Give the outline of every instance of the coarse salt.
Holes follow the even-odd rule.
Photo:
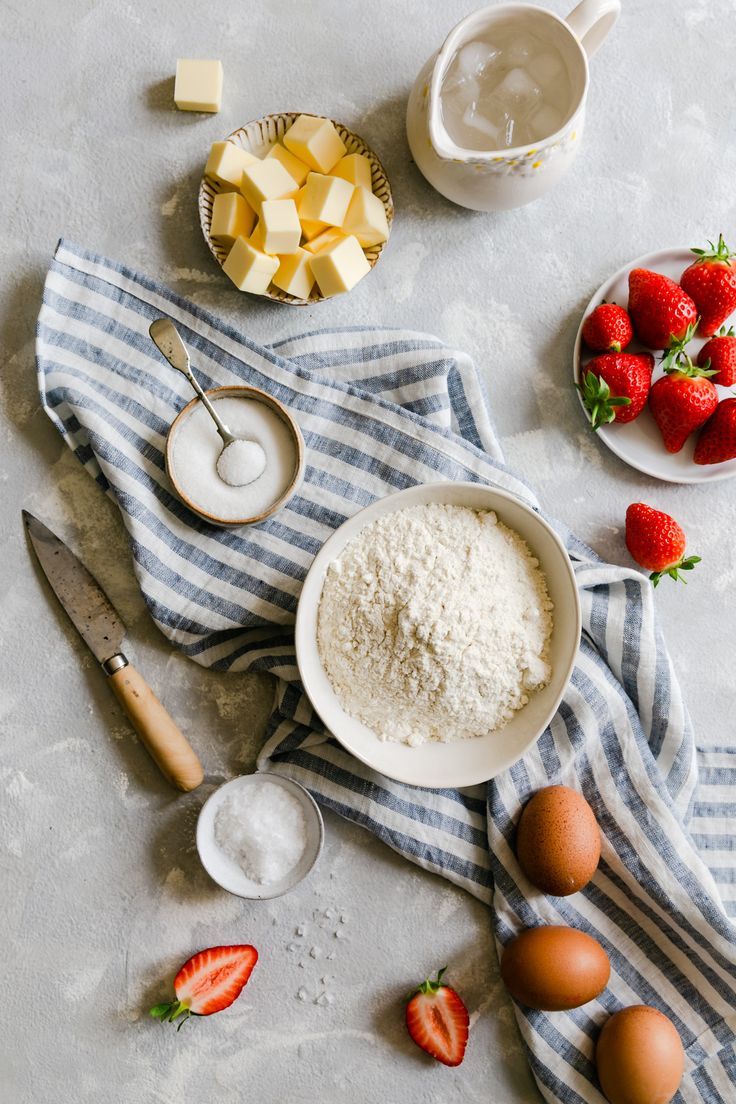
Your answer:
[[[234,792],[224,800],[217,813],[214,826],[215,838],[222,851],[237,863],[248,879],[259,884],[271,884],[281,881],[299,864],[306,846],[306,824],[303,810],[298,800],[279,785],[265,780],[257,784]]]

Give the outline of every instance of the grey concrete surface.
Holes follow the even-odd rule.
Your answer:
[[[734,7],[729,0],[628,0],[616,31],[594,62],[586,135],[576,168],[552,195],[533,206],[498,216],[475,215],[451,206],[430,190],[410,163],[403,130],[405,100],[417,69],[472,3],[407,0],[251,0],[0,0],[2,270],[0,274],[1,499],[0,738],[1,1000],[0,1095],[4,1101],[142,1104],[183,1100],[288,1102],[520,1102],[538,1099],[498,976],[486,910],[463,894],[403,862],[363,831],[328,816],[325,854],[314,876],[290,897],[269,904],[244,903],[215,889],[198,866],[191,833],[202,796],[175,797],[154,770],[29,558],[19,519],[22,505],[34,510],[65,536],[104,583],[130,626],[130,651],[202,753],[212,781],[252,767],[271,697],[270,684],[255,678],[212,675],[174,654],[152,627],[134,583],[123,528],[113,507],[74,461],[39,408],[34,379],[33,332],[45,268],[60,234],[138,267],[266,340],[320,326],[373,322],[427,329],[467,349],[484,369],[507,459],[537,485],[543,502],[607,558],[627,563],[621,528],[626,504],[640,498],[677,515],[704,561],[685,588],[663,583],[656,599],[697,730],[725,745],[734,741],[730,709],[735,645],[734,483],[704,488],[660,485],[624,466],[589,436],[570,385],[570,351],[581,308],[606,275],[642,252],[735,232],[733,110]],[[198,231],[194,198],[209,143],[262,113],[296,108],[340,118],[376,147],[392,180],[397,212],[394,235],[380,267],[349,296],[311,309],[286,309],[238,295],[213,266]],[[179,1035],[148,1020],[144,1010],[163,994],[178,964],[201,945],[252,940],[262,958],[242,999],[216,1019],[188,1024]],[[414,982],[447,961],[475,1017],[466,1062],[454,1072],[426,1061],[404,1035],[399,1000]],[[184,115],[172,109],[173,72],[176,56],[220,57],[225,67],[224,107],[218,116]]]

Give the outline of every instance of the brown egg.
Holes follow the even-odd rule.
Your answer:
[[[684,1070],[685,1054],[678,1032],[668,1017],[654,1008],[642,1004],[625,1008],[613,1015],[605,1024],[599,1037],[596,1049],[596,1066],[601,1087],[610,1104],[668,1104],[677,1092]]]
[[[554,1011],[571,1009],[583,1005],[600,994],[607,984],[610,974],[610,964],[607,954],[596,940],[587,934],[566,926],[540,926],[524,930],[504,948],[501,963],[501,975],[512,997],[520,1003],[535,1009]]]
[[[600,831],[591,807],[579,792],[563,786],[551,786],[538,791],[525,806],[518,825],[516,839],[516,853],[521,868],[531,883],[545,893],[556,896],[567,896],[581,889],[593,876],[600,858]]]

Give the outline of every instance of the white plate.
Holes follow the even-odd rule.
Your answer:
[[[641,414],[634,422],[621,425],[612,423],[598,430],[596,436],[620,458],[635,469],[660,480],[677,483],[702,483],[721,480],[736,476],[736,459],[713,465],[696,465],[692,459],[697,434],[692,434],[681,451],[673,454],[666,451],[660,433],[647,406]],[[632,269],[640,267],[657,271],[678,282],[684,270],[695,259],[690,249],[674,248],[642,256],[619,270],[595,292],[583,314],[574,346],[573,369],[575,382],[580,383],[581,369],[595,355],[582,344],[582,326],[589,313],[604,300],[626,307],[628,302],[628,275]],[[694,362],[704,342],[703,338],[694,338],[687,349]],[[654,380],[662,375],[659,350],[655,355]],[[626,351],[635,353],[648,350],[634,339]],[[718,387],[720,398],[729,397],[732,393],[731,389]]]
[[[535,743],[554,715],[571,675],[579,643],[581,627],[580,604],[571,562],[558,536],[540,516],[513,495],[475,483],[439,483],[412,487],[371,504],[343,524],[322,547],[306,576],[299,603],[296,621],[296,654],[302,683],[318,715],[343,746],[359,760],[392,779],[428,788],[461,787],[484,782],[511,766]],[[530,696],[529,702],[502,731],[452,743],[429,743],[414,747],[379,739],[374,732],[343,710],[322,664],[317,645],[318,609],[327,569],[362,528],[382,516],[401,509],[431,502],[439,502],[495,511],[502,522],[517,532],[540,561],[554,606],[550,656],[553,677],[546,688]]]

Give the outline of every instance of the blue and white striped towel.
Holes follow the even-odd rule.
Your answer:
[[[371,328],[309,334],[265,349],[185,300],[119,264],[61,242],[48,275],[38,327],[37,352],[41,394],[47,412],[87,470],[118,503],[129,533],[137,576],[154,620],[173,643],[199,663],[219,669],[268,671],[279,677],[277,704],[261,762],[302,782],[327,806],[370,829],[409,859],[452,880],[492,906],[499,946],[521,928],[543,922],[569,924],[595,935],[612,959],[611,983],[599,999],[569,1013],[516,1012],[534,1074],[547,1101],[603,1104],[592,1067],[595,1037],[609,1012],[639,1002],[658,1006],[675,1022],[687,1051],[687,1073],[677,1100],[730,1104],[736,1099],[736,933],[722,904],[716,883],[688,830],[697,796],[696,748],[683,701],[657,626],[650,584],[634,570],[602,563],[583,543],[558,526],[574,563],[582,603],[584,632],[572,681],[553,723],[523,761],[485,787],[429,792],[389,781],[360,764],[325,734],[298,684],[291,631],[301,582],[319,546],[344,519],[377,497],[418,482],[454,479],[492,483],[537,506],[532,490],[504,466],[478,375],[466,356],[425,335]],[[191,350],[200,379],[208,386],[245,381],[271,392],[295,413],[307,445],[306,478],[299,494],[276,516],[257,528],[222,532],[200,522],[173,497],[165,477],[163,451],[167,428],[190,396],[187,381],[164,365],[148,336],[149,322],[163,313],[175,320]],[[545,898],[526,882],[514,858],[511,832],[528,794],[552,781],[580,788],[595,810],[604,838],[600,870],[584,891],[566,899]],[[715,841],[720,880],[732,883],[733,761],[723,749],[712,749],[708,766],[708,801],[700,803],[699,842]]]

